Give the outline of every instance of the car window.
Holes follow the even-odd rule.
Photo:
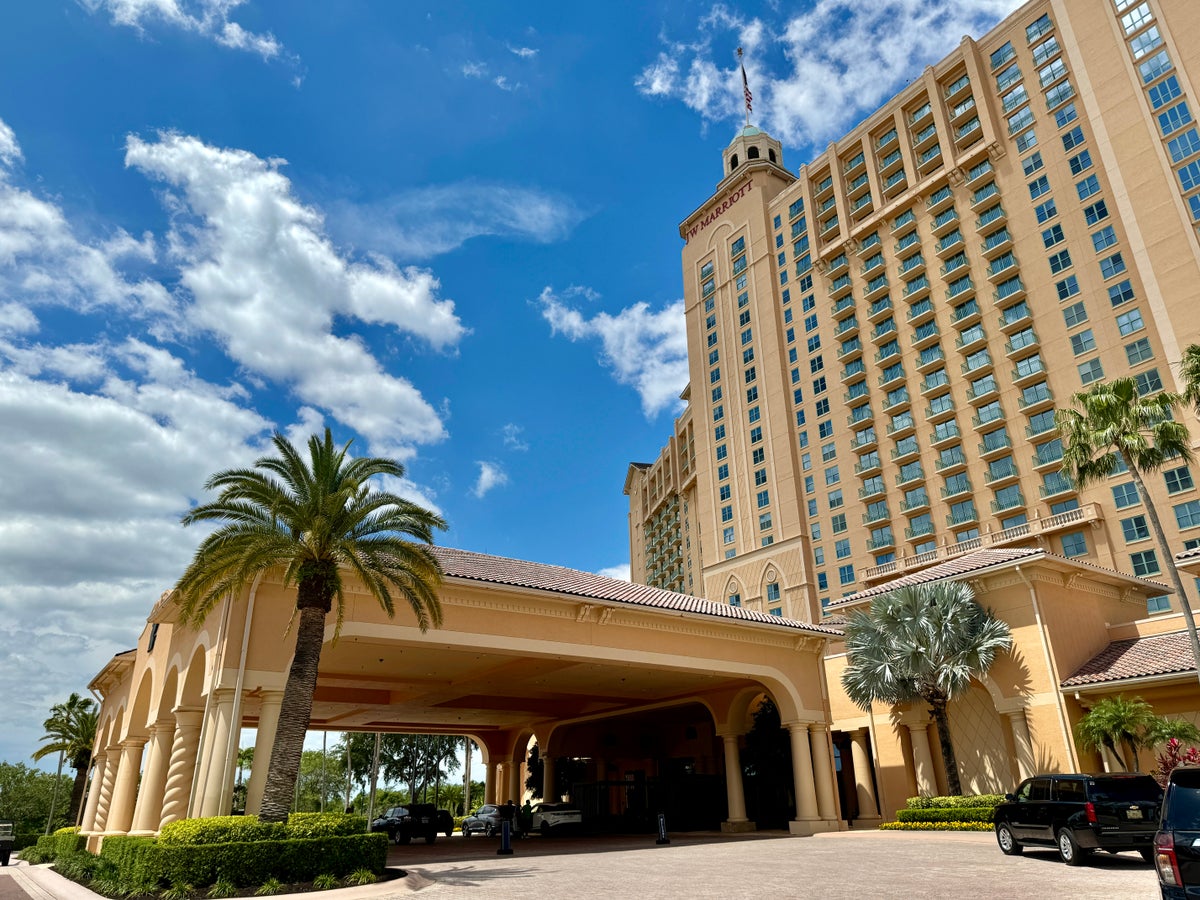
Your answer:
[[[1032,783],[1030,798],[1032,802],[1045,801],[1050,800],[1050,787],[1051,783],[1049,778],[1036,778]]]
[[[1062,802],[1085,802],[1087,797],[1083,782],[1075,779],[1054,779],[1052,799]]]
[[[1200,830],[1200,770],[1190,770],[1183,772],[1177,770],[1168,788],[1164,803],[1162,828],[1172,830],[1191,831]]]
[[[1102,777],[1089,781],[1089,793],[1093,801],[1134,801],[1160,798],[1161,789],[1153,778],[1146,776],[1134,776],[1130,777]]]
[[[1032,781],[1026,781],[1019,787],[1015,795],[1017,800],[1020,802],[1029,802],[1032,785]]]

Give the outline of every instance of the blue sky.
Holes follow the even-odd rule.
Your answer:
[[[792,5],[655,2],[642,4],[314,2],[291,0],[27,0],[6,5],[0,35],[0,374],[0,729],[0,759],[27,760],[48,707],[84,685],[114,652],[130,647],[155,599],[177,578],[201,535],[177,524],[211,472],[254,460],[275,428],[299,439],[327,425],[361,452],[399,457],[409,469],[404,491],[436,507],[451,524],[442,544],[627,576],[629,554],[623,481],[629,461],[653,459],[668,435],[686,375],[677,223],[704,200],[720,177],[720,153],[744,115],[734,48],[745,46],[758,123],[782,139],[793,170],[970,34],[980,34],[1018,5],[1012,0],[816,0]]]

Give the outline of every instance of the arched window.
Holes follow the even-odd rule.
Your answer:
[[[756,159],[760,157],[759,150],[756,146],[751,146],[748,150],[748,159]]]
[[[768,157],[771,162],[776,162],[776,154],[773,148],[768,148]]]
[[[731,171],[735,169],[739,164],[738,157],[735,153],[731,158],[730,163],[730,167]]]

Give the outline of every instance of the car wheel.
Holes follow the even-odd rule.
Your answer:
[[[1064,863],[1070,866],[1078,866],[1084,862],[1088,853],[1080,848],[1069,830],[1063,829],[1058,833],[1057,843],[1060,857]]]
[[[425,836],[425,841],[426,845],[431,845],[435,843],[437,837],[436,833],[432,833]]]
[[[493,837],[495,834],[495,826],[489,822],[485,829],[485,837]]]
[[[468,838],[471,836],[471,832],[470,828],[463,824],[462,829],[462,833],[464,838]]]
[[[1006,855],[1017,855],[1022,853],[1024,847],[1015,839],[1009,823],[1001,823],[996,826],[996,836],[998,844],[1002,852]]]

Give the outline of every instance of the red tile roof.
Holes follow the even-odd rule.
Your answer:
[[[806,631],[816,634],[835,636],[839,633],[836,629],[801,622],[657,588],[552,565],[500,557],[437,546],[435,552],[447,577],[546,591],[589,599],[608,601],[627,605],[751,622]]]
[[[1104,650],[1088,661],[1061,684],[1063,688],[1076,687],[1136,678],[1184,673],[1196,670],[1186,631],[1113,641]]]
[[[1180,563],[1191,562],[1200,560],[1200,546],[1183,551],[1175,555],[1175,562]]]

